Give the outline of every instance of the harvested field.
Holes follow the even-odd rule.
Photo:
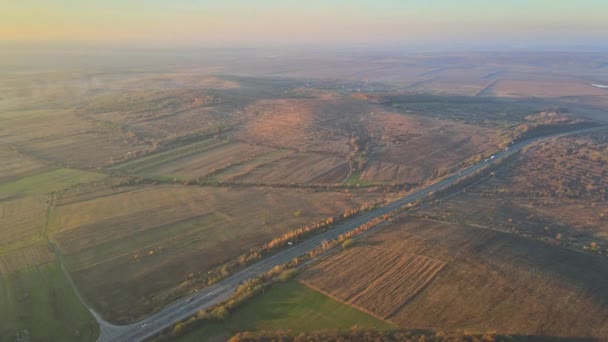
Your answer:
[[[5,251],[9,250],[40,241],[42,238],[43,231],[46,221],[47,210],[50,197],[44,196],[31,196],[4,200],[0,201],[0,254]]]
[[[343,181],[348,171],[348,166],[346,160],[341,157],[316,153],[294,153],[275,161],[261,165],[250,172],[242,175],[234,180],[246,182],[263,183],[336,183]]]
[[[145,173],[148,169],[152,169],[174,161],[194,156],[208,149],[227,144],[229,141],[222,139],[206,139],[204,140],[189,144],[165,151],[154,153],[141,157],[114,165],[109,168],[111,170],[115,170],[132,173]]]
[[[403,183],[415,183],[421,181],[427,177],[432,173],[431,169],[427,167],[415,167],[385,162],[375,161],[371,161],[366,166],[359,178],[361,180],[373,183],[384,183],[388,182]]]
[[[199,153],[187,154],[183,156],[176,157],[169,153],[170,159],[140,170],[141,174],[149,175],[171,177],[176,177],[180,179],[194,179],[212,176],[222,170],[248,161],[260,155],[273,151],[273,148],[268,147],[237,142],[229,142],[225,141],[213,145],[206,148]]]
[[[126,90],[124,89],[118,92],[114,91],[109,94],[88,98],[86,102],[78,108],[78,112],[90,116],[106,113],[121,113],[123,117],[121,121],[134,121],[157,117],[181,111],[184,111],[209,105],[215,103],[217,100],[203,91],[186,89],[151,90]]]
[[[51,262],[54,258],[53,253],[49,250],[49,246],[43,242],[35,245],[18,249],[7,253],[0,254],[0,274],[9,275],[19,271]]]
[[[42,170],[45,166],[43,163],[23,155],[13,150],[0,148],[0,159],[2,162],[0,165],[0,183],[3,183],[12,180],[17,177],[34,173]]]
[[[288,157],[292,156],[295,152],[283,149],[278,149],[262,154],[256,156],[246,161],[223,169],[219,172],[215,173],[213,177],[222,181],[227,181],[231,182],[236,181],[242,177],[246,176],[259,168],[268,166],[268,165]]]
[[[147,150],[149,146],[145,143],[141,142],[130,132],[124,132],[113,126],[96,124],[65,110],[51,109],[53,110],[25,110],[2,112],[0,118],[4,122],[0,127],[0,144],[9,144],[16,147],[25,154],[36,159],[62,165],[81,168],[93,168],[103,166],[116,160],[120,160],[132,154]]]
[[[389,252],[373,254],[385,259],[371,259],[370,264],[390,264],[395,261],[395,255],[413,254],[444,262],[445,266],[428,284],[404,305],[394,311],[395,305],[389,298],[398,298],[399,293],[393,293],[394,285],[390,282],[383,287],[374,285],[378,292],[373,294],[377,301],[367,302],[364,308],[378,314],[392,312],[390,320],[403,327],[428,329],[480,331],[496,331],[501,334],[537,335],[563,337],[608,338],[608,279],[604,276],[608,270],[608,260],[602,257],[574,251],[505,233],[462,225],[405,217],[388,225],[345,253],[334,255],[303,275],[303,281],[347,302],[350,291],[344,284],[367,276],[368,272],[375,272],[373,266],[367,264],[372,249],[381,249]]]
[[[190,186],[148,186],[139,188],[117,189],[115,194],[105,192],[100,197],[74,192],[75,198],[71,198],[71,192],[58,197],[50,222],[51,231],[61,250],[66,256],[68,267],[79,287],[95,307],[112,319],[129,320],[148,312],[196,286],[204,286],[193,281],[212,267],[235,257],[289,230],[322,220],[329,216],[357,207],[377,196],[371,193],[310,192],[302,190],[253,188],[249,187],[232,189],[211,187],[205,188]]]
[[[607,90],[594,87],[583,80],[578,79],[532,80],[524,80],[514,79],[512,80],[499,80],[485,91],[483,95],[489,95],[501,97],[551,97],[574,96],[606,95]]]
[[[83,184],[103,180],[105,175],[93,172],[83,171],[72,169],[56,169],[30,176],[11,182],[0,184],[0,197],[17,194],[18,195],[30,195],[50,193],[56,191]]]
[[[372,313],[384,319],[389,319],[423,289],[442,269],[446,265],[442,261],[418,255],[366,245],[358,248],[350,249],[317,265],[305,273],[302,282],[324,293],[330,293],[345,302]],[[362,253],[366,258],[359,258]]]
[[[216,107],[206,107],[177,112],[178,113],[144,120],[128,125],[127,128],[139,135],[155,139],[162,139],[190,134],[197,132],[217,132],[222,129],[231,126],[239,118],[229,110],[222,110]]]

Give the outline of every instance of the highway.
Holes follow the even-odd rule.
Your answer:
[[[196,314],[199,310],[207,308],[224,301],[232,295],[240,283],[246,280],[257,276],[271,269],[277,265],[283,264],[316,248],[325,240],[331,240],[372,220],[426,197],[431,193],[435,193],[448,187],[474,173],[516,153],[530,144],[563,136],[590,132],[606,128],[605,125],[593,128],[578,130],[535,138],[513,144],[508,150],[504,150],[496,153],[493,158],[470,166],[423,188],[414,191],[395,201],[351,219],[338,225],[331,229],[315,235],[273,255],[263,259],[232,275],[220,281],[197,292],[192,296],[176,301],[157,313],[137,323],[123,326],[116,326],[108,324],[102,327],[98,342],[140,341],[144,340],[184,319]]]

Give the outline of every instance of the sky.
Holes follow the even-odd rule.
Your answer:
[[[116,44],[163,47],[209,47],[226,46],[235,47],[295,45],[324,45],[357,46],[391,44],[548,44],[601,44],[608,31],[608,0],[370,0],[224,0],[218,1],[196,0],[0,0],[0,42],[14,42],[30,44],[66,43],[85,44]]]

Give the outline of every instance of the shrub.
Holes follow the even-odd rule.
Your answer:
[[[282,281],[286,281],[292,278],[298,273],[297,269],[289,269],[289,270],[282,271],[278,277],[279,280]]]
[[[354,239],[346,239],[346,240],[342,242],[342,249],[344,250],[349,248],[355,245],[355,243],[356,243]]]
[[[225,306],[221,305],[220,305],[211,312],[210,315],[211,318],[217,320],[223,320],[227,318],[229,314],[229,313]]]

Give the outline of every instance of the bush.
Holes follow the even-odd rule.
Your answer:
[[[282,271],[278,277],[279,280],[282,281],[286,281],[292,278],[298,273],[297,269],[289,269],[289,270]]]
[[[342,245],[342,249],[344,250],[349,248],[355,245],[355,243],[356,243],[354,239],[348,239],[344,241],[343,241]]]
[[[173,334],[177,336],[180,336],[185,331],[186,327],[187,326],[183,323],[179,323],[175,325],[173,329]]]
[[[213,319],[218,320],[223,320],[227,318],[229,314],[229,313],[225,306],[221,305],[216,308],[210,313],[210,317]]]

